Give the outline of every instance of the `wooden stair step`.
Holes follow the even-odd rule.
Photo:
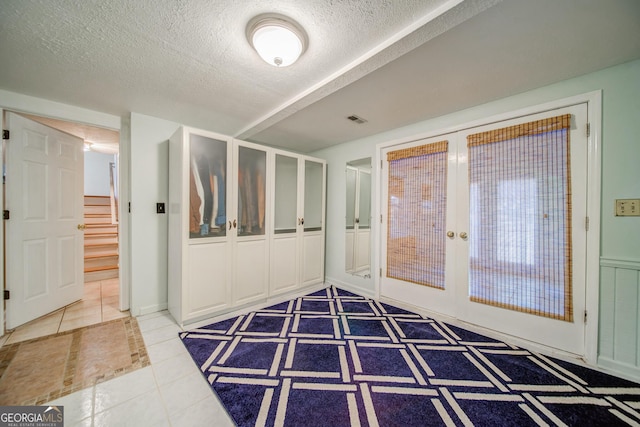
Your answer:
[[[85,258],[84,267],[85,265],[85,270],[88,268],[100,267],[104,267],[117,268],[118,264],[118,256],[116,255],[114,256],[106,256],[91,258]]]
[[[111,200],[109,196],[89,196],[85,195],[84,198],[84,204],[85,206],[89,205],[93,206],[106,205],[110,206],[111,202]]]
[[[85,273],[92,272],[101,271],[112,270],[116,270],[119,268],[118,265],[111,265],[107,266],[99,266],[89,267],[85,267],[84,271]]]
[[[88,272],[85,272],[84,277],[85,282],[89,282],[109,279],[114,278],[119,278],[119,269],[111,269],[109,270],[104,270]]]
[[[97,216],[93,215],[89,216],[85,215],[84,219],[84,223],[87,225],[89,224],[96,225],[115,225],[117,224],[112,224],[111,219],[111,215],[101,216]]]
[[[85,215],[90,214],[106,214],[111,215],[111,210],[109,205],[85,205],[84,208],[84,213]]]
[[[85,234],[85,247],[95,245],[114,244],[118,244],[118,235],[113,233],[109,233],[105,234],[101,234],[89,235]]]
[[[85,252],[84,265],[85,279],[100,280],[104,278],[118,277],[119,271],[118,234],[118,225],[112,223],[111,200],[110,196],[96,196],[84,195],[84,221],[85,225],[84,236],[84,248]]]
[[[84,260],[90,259],[108,257],[115,257],[119,256],[119,254],[117,248],[113,249],[104,250],[96,251],[90,251],[88,252],[85,247]]]
[[[86,224],[85,234],[97,234],[116,233],[117,235],[118,230],[118,226],[113,224]]]

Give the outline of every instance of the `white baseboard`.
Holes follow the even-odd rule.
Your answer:
[[[598,356],[598,367],[603,371],[607,373],[611,374],[636,382],[640,383],[640,368],[637,366],[623,363],[603,356]]]
[[[375,291],[372,289],[362,288],[352,284],[344,282],[334,278],[326,277],[326,285],[333,285],[341,289],[363,296],[370,298],[375,298]]]
[[[182,326],[184,330],[190,330],[236,317],[243,314],[258,310],[309,294],[326,288],[330,285],[326,282],[312,285],[289,292],[280,294],[266,299],[256,303],[251,303],[247,305],[235,308],[231,311],[228,311],[212,317],[208,317],[204,319],[198,319],[184,323]]]
[[[168,308],[168,303],[163,303],[161,304],[153,305],[149,306],[141,307],[136,310],[132,310],[132,315],[135,317],[141,316],[165,310],[169,309]]]

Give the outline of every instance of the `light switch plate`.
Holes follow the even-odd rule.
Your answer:
[[[616,199],[615,204],[615,216],[640,216],[640,199]]]

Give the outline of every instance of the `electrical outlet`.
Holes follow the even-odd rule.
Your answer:
[[[165,203],[158,203],[157,202],[156,207],[157,214],[165,214]]]
[[[615,216],[640,216],[640,199],[616,199],[615,206]]]

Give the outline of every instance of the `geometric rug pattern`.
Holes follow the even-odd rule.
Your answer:
[[[312,294],[180,334],[181,339],[204,376],[238,426],[417,426],[434,425],[457,426],[532,426],[623,425],[640,426],[640,385],[587,368],[551,358],[346,291],[331,287]]]

